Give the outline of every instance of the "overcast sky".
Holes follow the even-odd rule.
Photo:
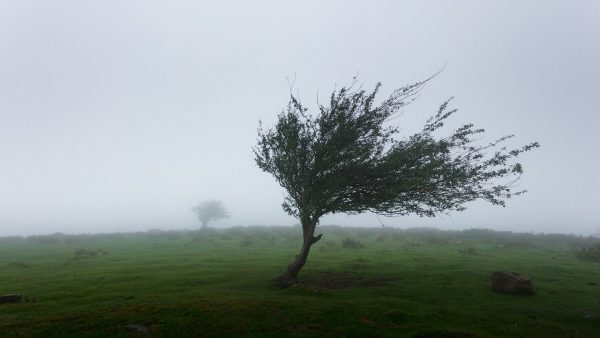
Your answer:
[[[259,119],[269,126],[289,100],[287,77],[295,78],[295,88],[306,105],[313,107],[317,94],[325,96],[338,84],[347,84],[356,73],[366,89],[381,81],[384,95],[397,87],[423,79],[445,66],[445,70],[425,88],[417,102],[406,108],[398,123],[406,134],[416,131],[444,100],[452,96],[459,111],[452,120],[456,125],[471,122],[487,130],[483,143],[514,132],[514,146],[539,140],[542,147],[521,157],[526,172],[520,185],[530,193],[510,200],[505,209],[476,201],[466,211],[434,219],[414,217],[381,218],[388,227],[432,226],[447,229],[482,227],[503,230],[589,234],[600,231],[599,127],[600,61],[600,1],[247,1],[16,1],[0,1],[0,235],[64,232],[101,232],[196,228],[200,225],[189,209],[201,201],[213,198],[222,200],[233,216],[214,225],[292,225],[297,221],[280,210],[284,192],[271,177],[256,168],[251,151]],[[367,214],[358,216],[335,215],[323,218],[321,223],[355,226],[381,226],[376,216]]]

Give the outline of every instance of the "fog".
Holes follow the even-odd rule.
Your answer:
[[[221,199],[232,217],[212,223],[216,227],[239,225],[291,225],[298,222],[280,209],[285,192],[270,176],[257,169],[252,154],[259,118],[269,127],[289,99],[288,77],[305,104],[314,108],[317,96],[326,97],[336,85],[348,84],[356,74],[365,89],[383,82],[382,97],[397,87],[424,79],[444,67],[444,71],[427,85],[418,99],[396,120],[405,136],[419,129],[445,99],[454,96],[453,106],[460,110],[451,120],[457,125],[470,122],[487,130],[483,143],[514,132],[512,146],[538,141],[542,148],[522,155],[525,173],[519,186],[529,193],[509,200],[505,209],[476,201],[464,212],[436,218],[403,217],[378,219],[374,214],[325,216],[320,223],[349,226],[436,227],[444,229],[487,228],[502,230],[588,234],[600,231],[598,156],[600,118],[596,101],[600,86],[600,3],[591,1],[495,2],[467,1],[257,1],[53,1],[1,1],[0,10],[0,236],[59,232],[76,233],[200,228],[191,208],[204,200]]]

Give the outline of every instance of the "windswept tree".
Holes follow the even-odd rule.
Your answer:
[[[298,218],[302,226],[303,240],[300,252],[278,279],[283,284],[293,283],[306,262],[311,246],[321,239],[322,233],[315,237],[315,230],[322,215],[339,213],[356,214],[367,212],[388,216],[413,214],[432,217],[442,213],[465,210],[465,204],[481,198],[495,205],[504,206],[507,199],[526,191],[513,189],[523,172],[522,165],[513,161],[519,155],[539,146],[537,142],[509,151],[500,144],[514,136],[508,135],[486,144],[477,142],[485,130],[476,128],[471,124],[466,124],[443,137],[435,135],[457,110],[449,108],[449,100],[442,104],[436,114],[429,119],[421,131],[407,137],[398,138],[399,128],[388,123],[397,112],[413,100],[430,78],[392,91],[390,96],[379,102],[375,98],[382,84],[377,84],[371,92],[355,88],[356,78],[353,84],[333,91],[326,105],[318,103],[318,114],[311,115],[297,97],[292,94],[286,109],[279,114],[275,127],[265,130],[261,123],[258,132],[258,143],[253,149],[257,166],[272,176],[288,192],[281,207],[289,214]]]
[[[206,228],[209,222],[215,220],[221,219],[230,217],[228,213],[224,207],[222,202],[213,199],[209,201],[205,201],[196,206],[192,210],[196,215],[198,219],[202,224],[202,228]]]

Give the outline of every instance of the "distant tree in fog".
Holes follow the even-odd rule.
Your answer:
[[[318,103],[318,114],[311,116],[298,98],[292,94],[286,110],[279,114],[274,128],[266,130],[259,126],[258,143],[253,150],[258,167],[273,176],[288,193],[282,205],[284,210],[300,220],[303,232],[303,242],[300,252],[278,279],[284,286],[293,283],[305,263],[311,246],[321,239],[322,235],[313,236],[321,215],[338,213],[356,214],[370,212],[390,216],[413,214],[432,217],[440,213],[464,210],[467,202],[481,199],[503,207],[507,198],[524,193],[513,189],[523,171],[521,164],[512,161],[522,153],[538,147],[538,143],[532,143],[510,151],[499,144],[513,136],[505,136],[490,143],[481,145],[476,142],[485,131],[467,123],[443,138],[437,135],[444,123],[457,110],[448,108],[449,100],[442,104],[436,114],[429,119],[421,131],[404,138],[395,138],[399,132],[398,127],[388,124],[398,111],[413,101],[429,79],[394,90],[390,96],[379,102],[374,99],[380,88],[378,83],[372,92],[354,88],[356,80],[351,85],[332,92],[325,105]]]
[[[199,220],[202,224],[202,228],[206,228],[209,222],[212,221],[229,217],[228,213],[224,207],[222,201],[213,200],[209,201],[205,201],[196,206],[192,210],[196,215]]]

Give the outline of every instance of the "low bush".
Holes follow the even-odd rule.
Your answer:
[[[600,261],[600,244],[594,244],[592,245],[588,245],[574,250],[575,255],[579,258],[586,260],[596,261]]]

